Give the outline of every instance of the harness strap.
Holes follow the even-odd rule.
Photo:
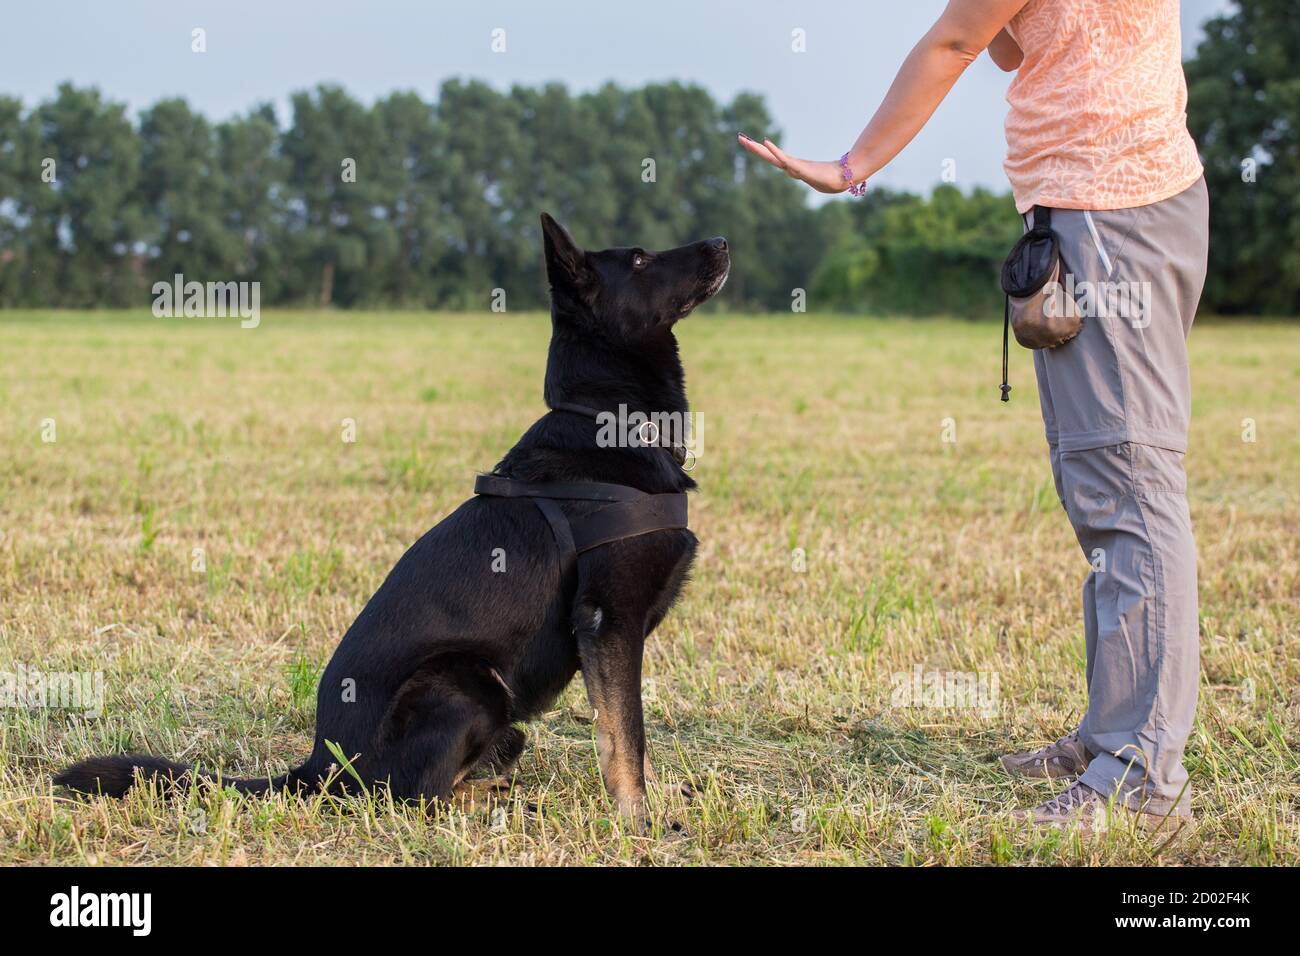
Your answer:
[[[502,497],[525,497],[567,500],[631,501],[650,496],[638,489],[623,485],[597,482],[528,482],[500,476],[477,475],[474,493]]]
[[[569,523],[576,551],[581,553],[611,542],[662,530],[687,528],[687,498],[685,494],[646,495],[639,500],[611,504],[587,515],[570,519]]]
[[[1002,349],[1002,383],[1000,387],[1002,402],[1009,402],[1009,394],[1012,388],[1009,384],[1008,379],[1009,345],[1009,327],[1010,323],[1009,300],[1010,296],[1006,293],[1004,304],[1004,323]]]
[[[555,538],[560,553],[561,579],[566,581],[576,566],[577,551],[569,523],[562,510],[555,500],[546,498],[533,498],[534,502],[548,522]]]
[[[561,553],[562,572],[567,574],[574,564],[578,554],[611,542],[662,530],[688,528],[688,499],[685,493],[648,494],[630,486],[593,482],[525,482],[501,476],[478,475],[475,484],[475,493],[487,496],[515,498],[531,498],[550,525]],[[562,500],[582,500],[602,502],[606,505],[588,515],[568,518],[556,502]]]

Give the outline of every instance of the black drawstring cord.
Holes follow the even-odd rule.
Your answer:
[[[1009,394],[1011,387],[1008,383],[1009,332],[1009,295],[1006,295],[1004,303],[1004,323],[1002,353],[1002,369],[1001,400],[1009,403]]]

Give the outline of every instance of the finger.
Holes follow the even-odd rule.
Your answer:
[[[741,145],[748,151],[762,158],[768,162],[775,164],[775,159],[770,152],[761,144],[751,139],[743,134],[738,134],[738,139]]]
[[[800,161],[786,154],[773,142],[769,139],[765,139],[764,144],[768,150],[772,153],[783,166],[790,166],[799,163]]]
[[[779,168],[783,168],[781,162],[762,144],[741,135],[739,141],[744,148],[753,154],[761,158],[770,164]]]
[[[811,183],[810,174],[811,165],[809,161],[797,158],[784,153],[770,141],[765,141],[766,147],[774,154],[776,162],[791,178]]]
[[[764,145],[775,157],[776,164],[792,178],[806,181],[804,170],[806,166],[805,161],[784,153],[772,140],[765,140]]]

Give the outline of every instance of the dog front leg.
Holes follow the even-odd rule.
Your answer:
[[[646,807],[645,742],[641,687],[641,670],[644,639],[642,628],[596,612],[580,627],[576,635],[581,668],[596,726],[598,755],[605,784],[623,817],[640,822],[644,819]]]

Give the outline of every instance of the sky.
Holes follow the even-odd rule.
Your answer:
[[[396,89],[414,90],[432,100],[443,79],[456,76],[482,79],[499,88],[558,81],[579,92],[612,80],[624,86],[673,79],[701,84],[723,101],[744,90],[763,93],[787,149],[798,155],[831,160],[847,149],[880,101],[902,60],[943,8],[943,0],[582,0],[258,0],[113,0],[66,0],[58,4],[10,4],[0,36],[0,91],[34,105],[66,80],[93,86],[136,111],[166,96],[181,96],[215,121],[244,112],[257,102],[272,101],[286,125],[290,92],[334,81],[367,103]],[[981,55],[914,142],[873,183],[925,192],[939,180],[945,159],[954,161],[957,184],[1005,190],[1003,123],[1008,78]],[[1184,55],[1193,52],[1202,21],[1230,7],[1226,0],[1182,0]],[[191,52],[191,31],[198,26],[206,32],[206,53]],[[792,51],[792,30],[804,30],[806,52]],[[493,30],[504,29],[505,52],[493,52]],[[745,130],[751,136],[771,135],[772,130]]]

